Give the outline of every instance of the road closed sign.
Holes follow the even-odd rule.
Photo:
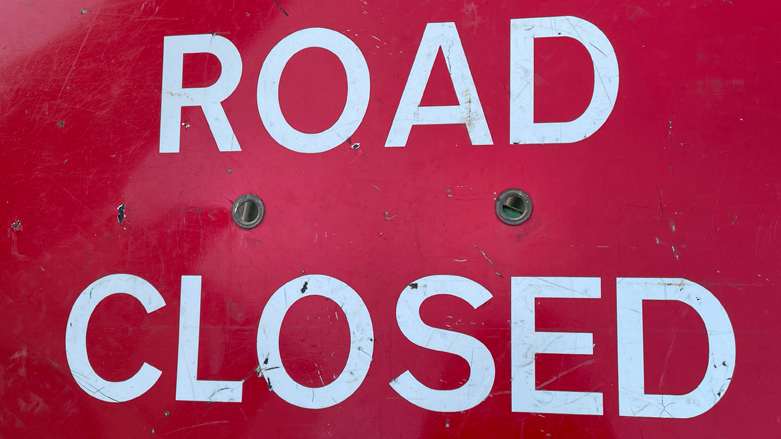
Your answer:
[[[343,438],[572,438],[781,437],[781,351],[776,347],[781,331],[781,157],[776,140],[781,104],[778,4],[712,0],[676,2],[404,2],[276,0],[264,1],[43,1],[0,4],[0,271],[0,437]]]

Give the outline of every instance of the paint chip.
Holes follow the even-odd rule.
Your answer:
[[[126,206],[125,204],[121,204],[117,209],[118,213],[117,217],[120,224],[121,224],[126,217],[125,210]]]

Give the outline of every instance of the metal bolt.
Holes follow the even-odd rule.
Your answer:
[[[240,197],[233,203],[232,212],[232,216],[235,223],[240,227],[246,229],[251,229],[257,226],[262,221],[265,211],[263,203],[257,195],[251,194],[247,194]]]
[[[523,223],[530,217],[532,210],[532,205],[529,195],[518,189],[508,189],[503,192],[496,198],[495,209],[496,214],[501,221],[509,225],[518,225]]]

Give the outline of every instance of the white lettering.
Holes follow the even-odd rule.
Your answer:
[[[572,143],[582,140],[596,132],[605,122],[612,111],[617,97],[619,81],[619,70],[615,52],[608,38],[594,24],[579,18],[570,16],[511,19],[510,83],[510,142],[514,144],[555,143]],[[569,37],[580,42],[589,52],[594,67],[594,84],[591,102],[583,114],[571,122],[534,123],[534,38]]]
[[[459,124],[465,124],[472,144],[477,145],[489,145],[493,143],[462,44],[454,22],[427,24],[389,133],[385,147],[402,147],[406,145],[411,129],[413,125]],[[420,103],[437,54],[440,48],[442,49],[459,104],[455,106],[439,106],[421,107]]]
[[[463,299],[476,309],[492,298],[491,293],[474,281],[459,276],[443,275],[422,277],[406,287],[400,295],[396,309],[397,322],[402,333],[414,344],[433,350],[457,355],[468,362],[470,369],[469,379],[460,388],[449,390],[439,390],[428,388],[422,384],[407,370],[390,383],[391,387],[405,399],[418,407],[437,412],[454,412],[468,410],[478,405],[490,394],[495,378],[495,365],[490,351],[479,341],[467,335],[428,326],[420,319],[419,310],[423,302],[428,298],[439,295],[450,295]]]
[[[265,378],[269,388],[287,402],[299,407],[311,409],[320,409],[334,406],[345,400],[357,390],[368,372],[372,360],[374,335],[370,315],[362,299],[351,287],[335,278],[323,275],[306,275],[290,281],[277,290],[270,298],[261,316],[257,339],[257,352],[261,372]],[[322,387],[316,388],[303,386],[294,381],[286,371],[280,355],[279,339],[282,322],[287,311],[296,301],[312,295],[329,298],[341,307],[346,317],[350,332],[350,349],[344,370],[334,381]]]
[[[179,153],[181,122],[181,108],[185,106],[201,106],[218,148],[222,152],[241,150],[221,103],[238,87],[242,70],[241,56],[235,46],[226,38],[210,34],[197,35],[165,36],[164,41],[160,136],[159,153]],[[217,81],[209,87],[182,89],[183,71],[183,56],[187,53],[209,53],[215,55],[221,63],[222,71]]]
[[[629,278],[617,280],[617,311],[619,415],[624,416],[662,418],[691,418],[704,413],[713,407],[723,396],[731,382],[736,360],[736,349],[734,333],[729,317],[718,299],[704,287],[684,279],[660,279]],[[696,389],[685,395],[645,394],[644,377],[643,300],[674,300],[682,302],[693,308],[703,320],[707,333],[709,348],[709,354],[704,377]]]
[[[201,298],[201,276],[182,276],[181,291],[177,371],[176,392],[176,400],[181,401],[236,402],[242,402],[242,381],[217,381],[197,380]]]
[[[66,353],[67,361],[73,377],[78,385],[91,396],[106,402],[126,402],[142,395],[153,386],[161,375],[161,371],[145,363],[135,375],[127,380],[118,382],[107,381],[98,376],[91,365],[88,356],[86,342],[87,329],[90,317],[99,303],[111,295],[124,293],[136,297],[149,314],[165,305],[165,301],[156,289],[142,278],[127,274],[112,274],[99,279],[88,286],[75,301],[68,319],[66,331]]]
[[[601,294],[600,278],[572,277],[511,277],[512,357],[512,411],[561,414],[596,415],[603,415],[603,401],[602,394],[598,392],[581,392],[536,390],[535,373],[535,364],[536,354],[552,354],[593,355],[593,337],[591,333],[543,332],[535,332],[535,308],[536,298],[568,298],[575,299],[584,298],[599,299]]]
[[[294,33],[281,40],[271,51],[262,65],[258,82],[257,101],[259,114],[269,134],[281,145],[293,151],[304,153],[317,153],[327,151],[346,141],[355,131],[362,121],[368,106],[370,90],[370,76],[368,67],[361,51],[349,38],[333,30],[321,28],[309,28]],[[305,48],[322,48],[334,53],[343,65],[347,79],[347,97],[342,114],[334,125],[322,132],[313,134],[300,132],[289,125],[282,113],[279,101],[279,83],[284,67],[292,56]]]

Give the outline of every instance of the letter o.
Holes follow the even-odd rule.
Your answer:
[[[309,28],[295,32],[281,40],[270,52],[263,64],[260,72],[257,89],[257,101],[259,114],[265,127],[274,140],[283,146],[293,151],[303,153],[318,153],[330,150],[342,143],[353,134],[362,121],[368,106],[370,90],[370,76],[368,66],[359,48],[348,38],[342,34],[332,30],[323,28]],[[321,48],[329,51],[337,56],[344,67],[347,79],[347,96],[344,109],[336,123],[329,128],[319,133],[303,133],[291,127],[282,114],[279,101],[279,83],[284,67],[293,55],[306,48]]]
[[[309,275],[299,277],[285,284],[272,295],[262,313],[259,325],[257,340],[257,351],[260,368],[271,390],[289,403],[302,408],[319,409],[334,406],[345,400],[357,390],[365,378],[371,364],[373,351],[373,329],[370,315],[361,297],[349,286],[340,280],[324,275]],[[350,348],[348,358],[344,369],[334,381],[322,387],[309,387],[298,384],[288,375],[282,362],[279,347],[279,336],[284,317],[291,306],[298,300],[312,295],[317,295],[331,299],[340,306],[346,316],[350,333]]]

